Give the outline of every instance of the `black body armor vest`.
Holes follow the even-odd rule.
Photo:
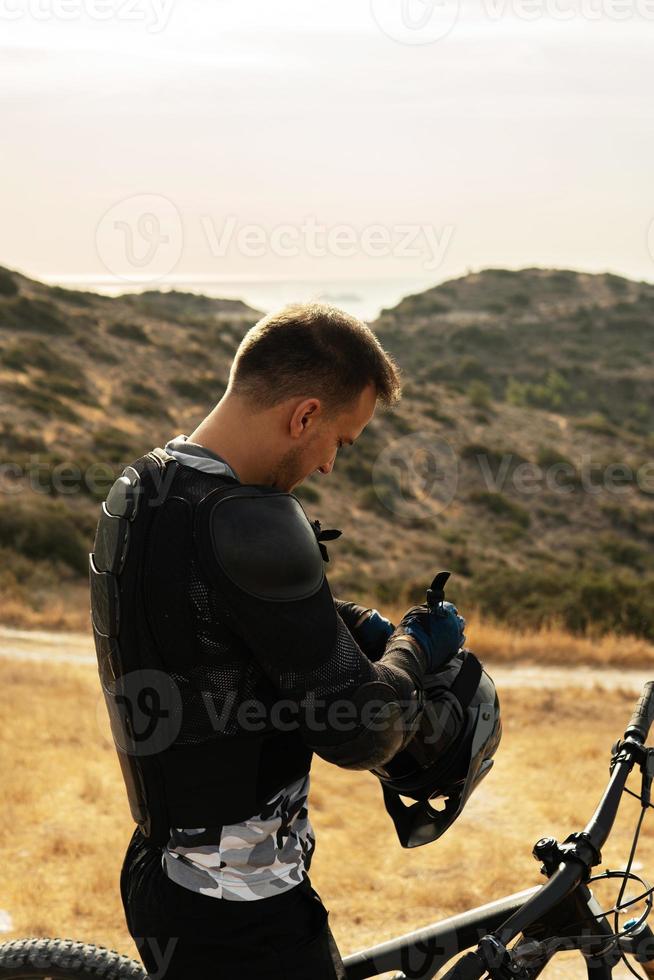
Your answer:
[[[268,714],[279,695],[233,627],[233,615],[213,568],[215,540],[209,555],[207,514],[221,498],[237,495],[285,497],[303,514],[296,499],[264,487],[245,487],[229,476],[206,473],[177,464],[165,451],[157,449],[128,466],[112,487],[102,509],[90,562],[91,609],[99,672],[133,818],[145,836],[160,845],[168,840],[170,827],[193,828],[238,823],[260,812],[275,793],[310,770],[312,753],[299,734],[297,724],[273,725]],[[227,540],[231,532],[228,507],[224,508]]]

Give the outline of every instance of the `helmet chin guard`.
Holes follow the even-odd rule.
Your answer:
[[[420,727],[409,743],[392,759],[373,771],[381,782],[386,810],[393,821],[401,847],[412,848],[433,842],[442,836],[459,816],[472,792],[490,770],[502,732],[499,703],[493,682],[475,656],[469,650],[462,650],[453,659],[432,689],[427,691],[427,701]],[[403,797],[416,801],[406,805]],[[438,800],[441,805],[438,810],[433,804]]]
[[[394,824],[401,847],[414,848],[437,840],[444,834],[459,816],[472,792],[493,767],[493,760],[484,756],[481,750],[491,736],[496,723],[495,713],[492,704],[485,703],[468,710],[477,716],[472,722],[473,728],[469,767],[465,780],[450,787],[449,796],[435,796],[406,805],[402,800],[401,794],[382,783],[383,796],[386,809]],[[441,799],[445,803],[441,809],[436,809],[429,804],[431,799]]]

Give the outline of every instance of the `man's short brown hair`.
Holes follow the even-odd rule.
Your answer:
[[[313,303],[291,305],[262,319],[247,332],[236,353],[230,375],[231,390],[263,408],[269,408],[293,396],[314,395],[320,398],[328,414],[340,411],[355,400],[369,383],[374,383],[379,401],[388,406],[398,403],[401,395],[400,370],[392,356],[384,350],[373,332],[362,321],[332,306]]]

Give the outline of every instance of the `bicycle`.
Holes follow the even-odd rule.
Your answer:
[[[645,746],[654,715],[654,682],[647,682],[623,736],[612,748],[609,783],[585,830],[572,833],[561,843],[552,838],[540,838],[532,851],[548,881],[346,957],[344,961],[348,980],[366,980],[394,970],[396,980],[430,980],[456,956],[461,956],[440,980],[534,980],[560,951],[576,950],[583,956],[590,980],[611,979],[614,967],[621,961],[637,977],[643,976],[626,959],[630,954],[649,978],[654,978],[654,935],[646,921],[654,902],[654,889],[631,870],[645,813],[651,807],[651,788],[654,775],[654,749]],[[111,951],[70,941],[35,939],[0,944],[0,980],[148,980],[140,964]],[[611,833],[624,791],[637,797],[642,804],[626,868],[592,876],[591,869],[601,863],[601,850]],[[618,899],[613,907],[603,911],[589,887],[593,881],[622,878]],[[645,911],[618,928],[618,913],[644,902]],[[637,764],[642,774],[640,795],[626,788],[627,778]],[[627,881],[638,881],[644,890],[634,898],[622,902]],[[613,928],[607,920],[613,915]]]

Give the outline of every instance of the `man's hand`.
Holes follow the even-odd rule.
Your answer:
[[[459,615],[457,608],[451,602],[442,602],[432,612],[426,604],[413,607],[408,610],[393,633],[394,638],[408,635],[419,645],[427,658],[429,671],[436,671],[465,644],[465,619]]]
[[[361,649],[371,661],[376,661],[382,656],[387,642],[395,627],[391,622],[380,614],[378,610],[366,607],[350,602],[334,599],[335,606],[355,640]]]

